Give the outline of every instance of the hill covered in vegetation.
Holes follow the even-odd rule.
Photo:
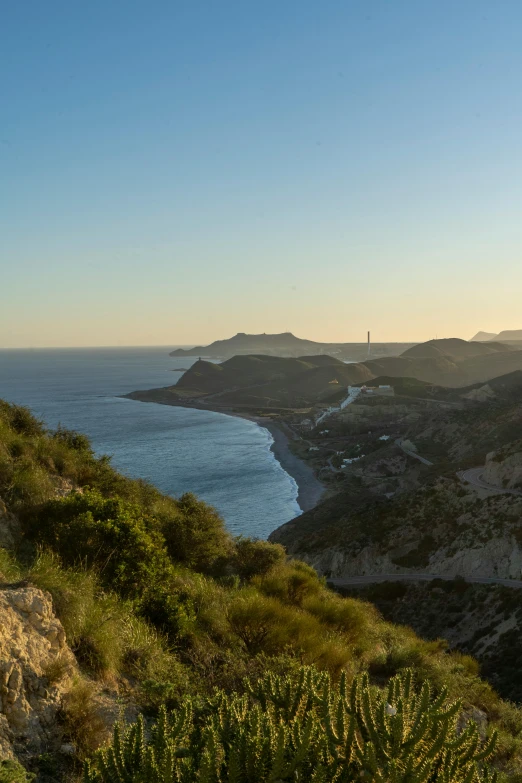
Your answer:
[[[522,351],[510,346],[493,343],[468,342],[456,339],[431,341],[411,347],[399,356],[388,356],[347,363],[336,357],[321,353],[289,358],[260,354],[236,355],[220,363],[216,363],[199,359],[183,375],[175,385],[163,388],[131,392],[127,396],[132,399],[178,405],[206,405],[218,409],[287,409],[308,407],[336,402],[344,395],[347,385],[377,384],[377,379],[384,377],[392,384],[396,377],[404,386],[404,379],[409,378],[434,386],[458,389],[484,383],[503,375],[522,371]]]
[[[493,343],[485,344],[452,339],[433,341],[418,345],[397,357],[385,357],[364,363],[375,375],[408,376],[434,384],[456,388],[483,382],[514,371],[522,370],[522,351],[513,346],[509,346]]]
[[[90,759],[88,781],[230,780],[234,768],[237,780],[268,781],[275,769],[281,781],[295,780],[295,769],[307,780],[358,780],[364,772],[390,776],[390,758],[403,772],[424,761],[432,780],[465,780],[480,779],[481,749],[506,780],[522,773],[522,713],[504,701],[479,676],[473,659],[448,653],[444,642],[424,642],[408,629],[385,622],[370,604],[331,593],[310,565],[288,558],[282,546],[230,536],[217,513],[191,495],[168,498],[146,483],[125,478],[111,467],[109,459],[95,457],[86,437],[60,429],[50,433],[23,408],[0,403],[0,551],[1,590],[17,614],[20,590],[44,590],[36,614],[43,611],[47,593],[76,663],[76,675],[55,656],[38,674],[43,701],[60,686],[62,710],[47,713],[44,747],[32,754],[29,729],[21,729],[12,702],[2,696],[0,711],[0,740],[43,781],[73,780],[85,759]],[[141,714],[149,727],[159,717],[158,728],[144,738],[139,727],[114,739],[115,756],[92,756],[107,738],[116,714],[122,710],[131,721]],[[484,713],[483,740],[474,739],[472,727],[457,741],[456,726],[476,709]],[[422,716],[432,744],[398,733],[390,752],[380,753],[391,731],[411,731]],[[12,757],[0,766],[3,781],[24,781],[25,775]],[[21,697],[30,691],[30,659],[11,682]],[[18,661],[15,640],[0,635],[6,671]],[[257,768],[252,761],[261,753],[272,766]],[[329,759],[336,755],[340,777],[333,777]],[[419,683],[426,678],[430,685],[417,702]],[[499,733],[495,750],[486,745],[495,729]],[[26,698],[28,713],[39,705]],[[450,756],[446,743],[456,743]]]
[[[471,358],[477,356],[486,356],[496,352],[505,352],[511,350],[510,347],[499,342],[488,342],[487,344],[480,342],[467,341],[457,338],[448,338],[444,339],[436,339],[425,342],[412,347],[403,352],[402,357],[421,358],[425,358],[445,356],[453,359],[459,361]]]
[[[240,406],[253,408],[310,406],[336,396],[340,390],[344,395],[347,386],[364,383],[373,377],[371,371],[361,363],[348,364],[327,355],[305,356],[296,359],[259,355],[235,356],[219,364],[201,360],[197,361],[180,379],[176,385],[167,388],[133,393],[127,396],[140,400],[179,403],[194,400],[225,408]]]

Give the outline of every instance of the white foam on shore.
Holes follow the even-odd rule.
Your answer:
[[[292,487],[294,496],[293,500],[293,504],[295,508],[295,516],[300,516],[303,512],[298,502],[299,488],[298,483],[292,475],[286,471],[272,449],[272,446],[275,442],[275,438],[268,428],[257,422],[251,422],[266,434],[266,446],[270,455],[280,471],[283,472],[290,482]]]

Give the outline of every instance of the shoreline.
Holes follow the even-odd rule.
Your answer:
[[[210,411],[248,420],[269,431],[273,439],[270,450],[284,471],[295,481],[297,488],[297,503],[302,513],[310,510],[318,504],[326,492],[326,487],[319,481],[313,469],[291,451],[290,446],[290,438],[279,423],[269,416],[257,416],[253,414],[241,413],[231,409],[221,409],[204,404],[175,402],[164,398],[152,399],[145,396],[147,392],[136,391],[126,395],[119,395],[123,398],[143,402],[167,405],[173,407],[180,407]]]
[[[308,511],[317,506],[327,490],[325,486],[320,482],[312,468],[292,452],[289,445],[290,439],[281,426],[270,417],[256,417],[252,415],[234,413],[232,415],[250,420],[269,431],[273,439],[270,449],[285,472],[294,479],[298,489],[297,501],[302,513]]]

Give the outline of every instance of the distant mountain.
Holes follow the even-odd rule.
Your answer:
[[[226,359],[239,355],[268,355],[291,358],[296,358],[308,355],[330,355],[341,359],[364,360],[368,355],[367,343],[322,343],[299,338],[290,332],[278,334],[266,334],[250,335],[243,333],[239,333],[228,339],[216,341],[207,346],[199,346],[189,349],[178,349],[171,352],[170,356],[179,357],[197,356],[204,358],[213,358]],[[398,355],[415,343],[380,343],[372,345],[371,356],[387,356]]]
[[[497,334],[480,331],[469,341],[472,342],[488,342],[492,341],[510,343],[515,343],[519,342],[522,343],[522,329],[517,330],[505,330]]]
[[[505,330],[496,336],[497,341],[516,342],[522,342],[522,329],[518,330]]]
[[[493,333],[483,332],[485,331],[480,331],[470,339],[470,342],[474,342],[476,341],[481,342],[485,342],[497,338],[497,334]]]

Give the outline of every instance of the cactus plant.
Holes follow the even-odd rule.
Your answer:
[[[388,688],[383,691],[371,686],[366,674],[356,677],[349,687],[345,674],[338,685],[333,684],[329,675],[303,666],[297,676],[282,677],[268,674],[255,684],[248,684],[246,695],[217,693],[202,704],[186,699],[182,707],[171,714],[164,712],[146,740],[143,719],[129,727],[116,726],[111,746],[98,752],[85,769],[84,783],[303,783],[347,783],[364,780],[380,783],[494,783],[495,775],[488,770],[486,763],[494,751],[495,735],[482,745],[476,726],[472,722],[458,734],[457,719],[462,706],[457,702],[449,702],[444,690],[435,697],[428,683],[416,689],[409,671],[390,680]]]

